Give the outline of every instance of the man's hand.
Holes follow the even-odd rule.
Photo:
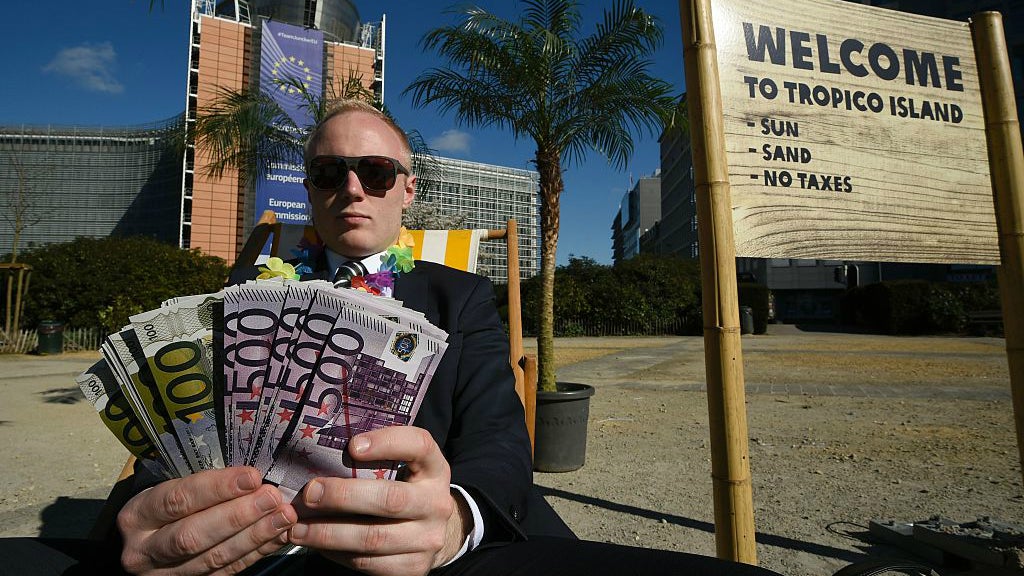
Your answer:
[[[118,515],[117,523],[125,542],[121,558],[124,569],[133,574],[234,574],[278,549],[287,542],[287,530],[298,518],[291,504],[286,504],[276,487],[260,484],[260,473],[254,468],[235,467],[200,472],[184,478],[169,480],[140,493],[130,500]]]
[[[407,462],[408,474],[405,482],[366,479],[318,478],[309,482],[302,492],[302,504],[310,510],[289,532],[292,544],[318,549],[324,556],[358,571],[377,576],[404,574],[422,574],[449,561],[459,550],[472,527],[472,515],[462,497],[451,494],[449,466],[433,438],[424,429],[396,425],[354,436],[349,445],[349,452],[353,459],[360,461],[390,460]]]

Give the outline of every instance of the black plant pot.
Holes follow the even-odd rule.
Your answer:
[[[594,387],[585,384],[557,382],[557,392],[537,391],[535,434],[534,469],[543,472],[567,472],[579,469],[585,462],[590,397],[595,393]]]

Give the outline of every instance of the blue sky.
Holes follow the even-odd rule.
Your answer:
[[[11,2],[7,9],[6,35],[12,50],[7,59],[5,81],[0,84],[0,124],[108,125],[146,124],[174,116],[184,110],[186,73],[189,1],[165,0],[151,11],[148,0],[105,0],[97,3],[78,0],[53,0],[45,2]],[[424,53],[418,42],[428,30],[455,22],[455,15],[445,11],[452,2],[416,2],[355,0],[363,21],[378,21],[382,13],[387,15],[385,101],[404,128],[415,128],[444,156],[527,169],[535,151],[531,141],[513,141],[509,132],[459,127],[456,117],[428,109],[416,109],[402,92],[421,71],[442,64],[432,54]],[[651,174],[659,165],[657,137],[643,134],[636,139],[635,153],[627,169],[616,170],[597,154],[566,168],[558,262],[565,263],[570,255],[587,256],[605,264],[611,261],[610,227],[623,194],[630,188],[630,179]],[[674,0],[636,0],[639,5],[660,19],[666,37],[655,59],[654,73],[684,90],[678,3]],[[612,0],[583,3],[583,31],[589,33]],[[476,4],[506,17],[514,16],[519,6],[515,0],[480,0]]]

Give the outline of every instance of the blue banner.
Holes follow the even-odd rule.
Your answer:
[[[265,94],[270,94],[300,130],[305,131],[312,125],[313,119],[298,84],[318,100],[322,95],[323,32],[279,22],[264,21],[262,32],[260,78],[260,88]],[[306,191],[302,185],[304,170],[301,153],[297,153],[294,158],[275,163],[256,179],[255,187],[254,220],[258,219],[266,209],[273,210],[279,222],[286,224],[306,225],[309,219],[309,210]]]

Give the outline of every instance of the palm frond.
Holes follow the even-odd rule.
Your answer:
[[[519,119],[517,112],[522,110],[522,103],[504,90],[501,83],[468,77],[453,70],[435,68],[424,73],[405,90],[411,93],[416,106],[431,103],[437,104],[443,114],[452,111],[457,113],[460,122],[469,125],[483,127],[491,126],[516,129]]]
[[[522,21],[523,26],[527,28],[547,30],[552,34],[563,39],[570,39],[577,34],[581,20],[580,9],[580,3],[574,0],[525,0]]]
[[[405,131],[413,153],[411,170],[415,174],[417,179],[416,191],[418,200],[430,201],[432,197],[432,192],[440,190],[444,172],[441,167],[436,150],[431,148],[418,130]]]
[[[228,169],[236,170],[246,179],[265,172],[272,164],[293,160],[296,156],[301,157],[301,149],[303,132],[269,95],[220,88],[212,104],[199,113],[195,127],[195,143],[198,153],[208,155],[209,161],[202,173],[214,178],[221,178]]]
[[[606,12],[595,33],[580,41],[578,53],[573,65],[582,83],[586,84],[594,82],[611,68],[638,59],[645,59],[663,42],[663,33],[655,18],[635,7],[631,1],[617,1],[611,11]]]

